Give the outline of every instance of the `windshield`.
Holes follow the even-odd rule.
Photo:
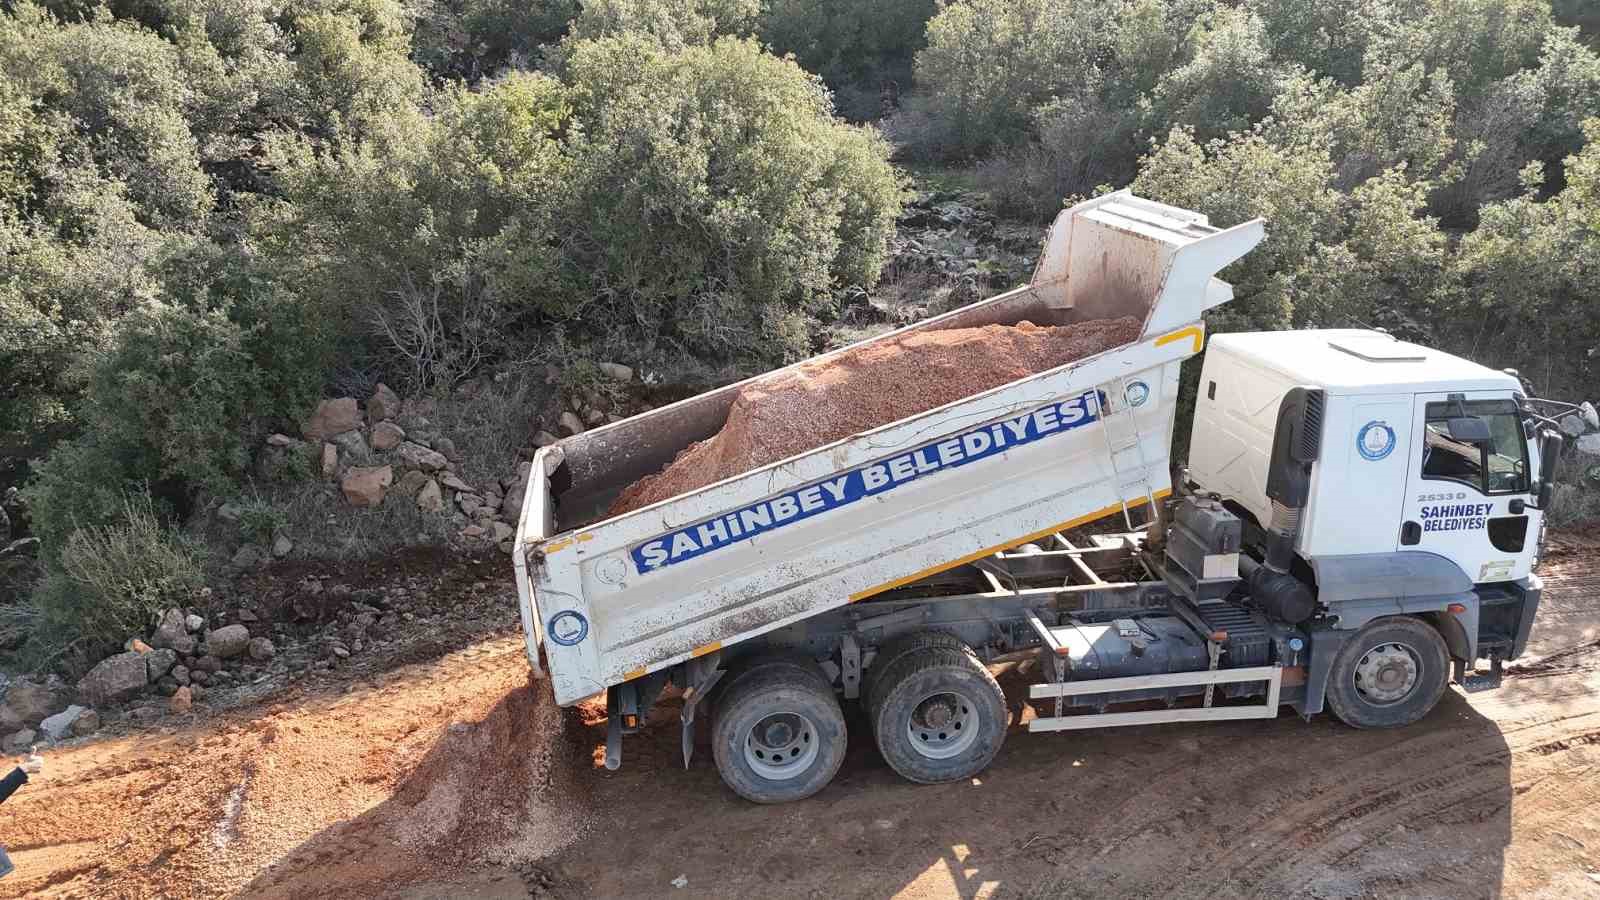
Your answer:
[[[1448,480],[1467,484],[1487,494],[1528,492],[1527,449],[1520,418],[1513,400],[1494,400],[1457,403],[1428,403],[1427,408],[1426,431],[1423,449],[1422,478]],[[1475,444],[1456,440],[1450,436],[1449,419],[1463,417],[1480,417],[1488,426],[1490,440],[1485,444]]]

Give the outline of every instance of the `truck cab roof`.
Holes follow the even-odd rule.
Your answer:
[[[1316,386],[1336,395],[1461,392],[1491,390],[1522,390],[1514,376],[1453,355],[1401,340],[1383,332],[1358,329],[1312,330],[1218,334],[1212,337],[1209,346],[1302,384]]]

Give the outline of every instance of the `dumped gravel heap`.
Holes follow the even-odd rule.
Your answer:
[[[1057,327],[1039,327],[1025,321],[1016,325],[918,332],[764,378],[739,391],[723,428],[710,439],[689,446],[662,472],[631,484],[608,510],[614,516],[696,489],[826,444],[1133,341],[1139,335],[1140,322],[1130,316]]]

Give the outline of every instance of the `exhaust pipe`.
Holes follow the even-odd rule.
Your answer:
[[[1253,599],[1269,614],[1291,624],[1300,624],[1315,613],[1315,596],[1310,586],[1292,573],[1301,514],[1309,498],[1312,467],[1319,457],[1325,407],[1324,391],[1308,387],[1291,388],[1280,403],[1269,466],[1266,495],[1272,502],[1272,515],[1267,527],[1262,564],[1241,562],[1241,574],[1247,579]]]

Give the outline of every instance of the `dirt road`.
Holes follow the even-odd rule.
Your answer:
[[[689,772],[680,767],[674,706],[663,708],[656,726],[625,744],[625,768],[613,774],[600,767],[605,721],[596,705],[561,714],[529,688],[517,638],[510,635],[326,691],[283,695],[264,705],[47,753],[45,772],[0,809],[0,836],[18,868],[0,883],[0,896],[313,896],[476,897],[575,896],[1062,897],[1582,897],[1600,892],[1600,538],[1561,538],[1544,569],[1549,586],[1530,652],[1543,660],[1519,665],[1501,690],[1468,696],[1452,690],[1425,722],[1399,732],[1358,732],[1325,717],[1032,736],[1015,732],[991,770],[967,783],[918,787],[899,780],[865,741],[856,741],[836,782],[810,801],[781,807],[754,807],[723,788],[703,746]],[[1001,680],[1020,713],[1026,672],[1008,671]]]

